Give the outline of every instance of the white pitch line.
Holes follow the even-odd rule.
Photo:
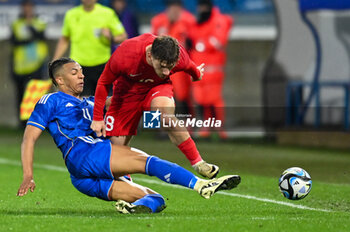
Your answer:
[[[219,192],[215,194],[218,194],[230,196],[243,198],[255,200],[263,202],[272,203],[287,206],[300,209],[316,211],[329,212],[333,212],[333,211],[325,209],[314,208],[306,206],[294,204],[286,202],[273,200],[265,198],[261,198],[253,196],[240,194],[224,192]],[[152,184],[155,184],[177,188],[188,189],[186,188],[181,186],[175,185],[170,185],[166,183],[156,180],[145,179],[141,178],[133,178],[136,180]]]
[[[40,168],[48,170],[61,171],[68,172],[67,168],[59,166],[50,165],[40,164],[34,164],[35,169],[36,168]],[[20,161],[12,160],[8,159],[0,158],[0,164],[7,164],[15,166],[20,166],[22,165]]]
[[[218,192],[217,194],[248,199],[253,200],[281,205],[306,210],[325,212],[334,212],[331,210],[315,208],[310,207],[291,203],[264,198],[255,197],[255,196],[239,194],[235,193],[222,192]],[[135,180],[151,184],[155,184],[169,187],[188,190],[187,188],[177,185],[172,185],[161,181],[142,178],[134,178]],[[34,167],[49,170],[51,170],[63,172],[68,172],[68,170],[64,167],[51,165],[39,164],[34,164]],[[14,160],[0,158],[0,164],[4,164],[16,166],[21,166],[21,162]]]

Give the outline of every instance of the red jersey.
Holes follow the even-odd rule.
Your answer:
[[[93,120],[99,121],[103,120],[103,110],[110,86],[117,80],[124,83],[128,87],[121,91],[139,95],[147,94],[147,92],[155,86],[170,82],[169,77],[163,79],[158,76],[151,65],[148,64],[146,60],[146,47],[152,44],[156,36],[148,33],[124,41],[116,50],[107,63],[104,70],[99,79],[96,88]],[[195,64],[190,58],[184,48],[180,45],[180,53],[178,62],[175,67],[171,70],[170,75],[176,72],[184,71],[191,75],[195,81],[200,78],[200,73]]]
[[[171,22],[168,17],[167,12],[163,12],[153,17],[151,21],[151,30],[153,34],[158,35],[169,35],[177,39],[180,44],[185,47],[187,38],[189,33],[196,23],[195,17],[189,12],[183,9],[180,14],[179,18],[175,22]],[[187,74],[183,72],[179,72],[172,76],[171,78],[176,99],[182,101],[187,101],[189,106],[191,104],[191,88],[192,84],[190,79]]]
[[[214,7],[211,14],[209,20],[203,23],[199,24],[192,28],[190,32],[190,36],[193,42],[194,47],[191,53],[191,57],[195,62],[200,63],[205,63],[207,69],[212,65],[224,65],[226,61],[226,53],[225,51],[229,36],[229,32],[232,26],[233,22],[233,18],[225,14],[221,14],[218,8]]]
[[[152,29],[152,33],[158,35],[169,35],[177,39],[181,45],[185,46],[185,42],[191,29],[195,24],[195,19],[193,15],[189,12],[185,10],[182,10],[179,19],[175,22],[170,22],[168,17],[166,13],[164,12],[161,13],[152,18],[151,23]]]

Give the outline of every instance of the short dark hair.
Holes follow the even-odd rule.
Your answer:
[[[22,0],[21,2],[21,6],[28,5],[30,5],[34,6],[34,1],[32,0]]]
[[[180,51],[179,50],[179,46],[177,40],[169,36],[158,36],[154,41],[152,45],[151,52],[152,56],[156,59],[161,61],[161,62],[165,61],[168,64],[172,64],[177,62],[178,60]]]
[[[206,5],[210,7],[211,9],[213,7],[213,3],[212,0],[198,0],[197,4],[200,5]]]
[[[166,0],[165,3],[167,7],[175,5],[179,6],[183,6],[183,4],[182,0]]]
[[[55,78],[55,77],[57,73],[61,68],[64,64],[75,62],[77,62],[73,60],[73,59],[65,57],[64,57],[57,59],[51,62],[49,62],[48,66],[49,76],[52,80],[55,86],[58,86],[56,81]]]

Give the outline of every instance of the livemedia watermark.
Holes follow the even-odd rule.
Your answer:
[[[154,129],[163,127],[164,128],[174,127],[183,128],[208,128],[206,129],[213,128],[222,128],[222,121],[217,119],[213,117],[204,120],[195,118],[190,114],[163,114],[158,110],[156,111],[143,111],[143,128],[148,129]]]

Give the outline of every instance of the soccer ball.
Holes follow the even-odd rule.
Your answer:
[[[284,196],[285,197],[291,200],[299,200],[305,198],[309,193],[311,189],[312,185],[312,181],[310,176],[304,169],[297,167],[293,167],[284,171],[279,179],[279,188],[281,192]]]

